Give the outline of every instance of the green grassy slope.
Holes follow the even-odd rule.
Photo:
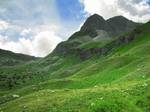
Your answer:
[[[117,48],[110,53],[106,56],[96,57],[91,58],[85,61],[82,61],[74,56],[63,57],[59,57],[55,56],[47,57],[43,60],[39,60],[33,63],[28,63],[27,65],[17,68],[16,72],[21,73],[25,70],[29,70],[32,74],[35,71],[39,71],[37,76],[35,74],[35,81],[31,78],[26,81],[33,81],[23,87],[15,88],[8,90],[3,89],[0,93],[0,111],[5,112],[149,112],[150,110],[150,22],[138,28],[141,32],[136,35],[137,38],[133,41],[127,44],[121,46]],[[40,75],[45,79],[42,79],[38,76]],[[11,67],[10,72],[14,71]],[[8,68],[5,68],[4,74]],[[21,68],[22,72],[19,72],[20,68]],[[36,80],[39,78],[39,82]]]
[[[24,62],[28,62],[37,59],[35,57],[22,54],[17,53],[13,53],[13,52],[0,49],[0,67],[5,66],[11,66],[26,63]]]

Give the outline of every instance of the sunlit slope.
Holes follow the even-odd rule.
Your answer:
[[[20,89],[12,89],[8,91],[2,91],[0,99],[1,102],[0,107],[1,111],[6,112],[43,112],[149,112],[150,108],[150,22],[138,28],[139,32],[135,35],[136,39],[132,41],[127,44],[124,44],[119,47],[115,47],[110,53],[104,56],[95,56],[85,61],[81,61],[77,58],[70,57],[73,61],[66,58],[65,61],[62,61],[61,65],[54,63],[55,65],[53,69],[49,69],[45,68],[44,70],[51,71],[53,72],[44,80],[39,83],[33,83],[33,85],[29,85]],[[43,60],[38,63],[42,63],[47,65],[45,60]],[[12,96],[14,95],[19,95],[16,97]],[[47,60],[49,59],[47,56]],[[48,67],[50,68],[50,64]],[[44,72],[40,72],[41,74]]]

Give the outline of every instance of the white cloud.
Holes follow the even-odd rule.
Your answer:
[[[76,24],[74,24],[74,26],[67,21],[65,24],[65,21],[61,19],[59,11],[57,5],[56,0],[32,0],[32,3],[31,0],[11,0],[13,1],[7,0],[2,0],[4,1],[0,3],[0,48],[13,51],[18,53],[22,53],[30,55],[39,56],[44,56],[50,53],[60,41],[65,40],[71,35],[75,28]],[[1,21],[2,18],[5,21]]]
[[[6,30],[8,28],[9,24],[10,23],[5,22],[7,21],[0,20],[0,30]]]
[[[31,27],[23,27],[19,25],[14,24],[6,22],[7,21],[0,21],[0,49],[3,49],[12,51],[17,53],[21,53],[29,55],[31,55],[39,57],[43,57],[47,55],[52,52],[52,51],[56,46],[58,43],[62,41],[62,38],[56,34],[60,29],[61,25],[55,24],[54,22],[54,24],[40,25],[35,26]],[[15,38],[17,39],[14,39]]]
[[[25,36],[31,32],[31,29],[25,29],[21,32],[21,36]]]
[[[0,48],[13,51],[19,53],[30,54],[30,55],[43,57],[49,54],[56,46],[61,40],[56,34],[55,36],[55,33],[51,31],[42,31],[38,33],[31,39],[21,38],[16,42],[9,40],[8,37],[0,36]]]
[[[61,40],[62,42],[61,37],[60,39],[57,35],[56,36],[54,32],[48,31],[44,31],[39,33],[35,36],[35,37],[32,43],[34,50],[36,51],[34,55],[41,56],[45,56],[51,52],[56,46]]]
[[[81,4],[82,2],[84,6],[84,10],[89,13],[92,14],[96,13],[102,16],[106,19],[110,18],[111,17],[118,15],[122,15],[134,21],[139,22],[145,22],[149,20],[150,18],[150,6],[147,4],[148,0],[80,0]]]

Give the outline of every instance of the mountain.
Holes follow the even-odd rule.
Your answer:
[[[98,35],[98,31],[101,30],[107,32],[111,38],[112,37],[119,36],[123,34],[131,31],[137,27],[137,26],[141,24],[140,23],[136,23],[122,16],[118,16],[111,18],[107,20],[106,20],[102,17],[96,14],[95,14],[91,16],[85,21],[85,22],[81,28],[79,32],[75,33],[70,39],[72,39],[74,36],[76,39],[76,35],[78,36],[82,36],[89,35],[89,36],[94,38],[94,37]]]
[[[111,18],[107,20],[104,20],[104,18],[96,14],[90,16],[85,22],[79,31],[75,33],[66,41],[59,44],[54,51],[54,53],[62,55],[66,55],[71,53],[80,54],[82,53],[77,53],[83,50],[84,47],[87,51],[87,49],[90,43],[92,44],[95,43],[95,45],[99,47],[100,45],[102,46],[106,44],[115,39],[115,38],[120,36],[131,31],[137,27],[137,26],[141,25],[140,23],[136,23],[127,19],[126,18],[122,16],[118,16]]]
[[[104,18],[96,14],[95,14],[91,16],[86,20],[86,21],[81,28],[80,32],[81,31],[82,32],[86,32],[87,33],[91,32],[93,33],[89,34],[91,37],[95,37],[96,35],[96,31],[99,30],[109,31],[110,29],[109,25],[107,23],[104,19]],[[95,35],[91,35],[94,34],[95,33]]]
[[[0,66],[10,66],[19,64],[31,61],[37,59],[35,57],[22,54],[14,53],[10,51],[0,49]]]
[[[136,23],[130,20],[129,20],[126,18],[122,16],[117,16],[112,18],[111,18],[107,20],[107,23],[111,29],[110,32],[113,36],[119,36],[127,32],[129,32],[136,28],[139,24],[140,26],[140,23]]]
[[[28,63],[23,64],[19,66],[0,67],[0,111],[7,112],[68,112],[149,112],[150,106],[150,59],[150,22],[146,23],[138,26],[131,31],[127,32],[126,28],[118,29],[117,33],[124,29],[126,31],[121,34],[115,38],[109,34],[109,36],[107,39],[100,39],[98,37],[90,36],[85,33],[81,33],[80,31],[72,36],[66,41],[59,44],[56,48],[53,53],[44,58],[39,59]],[[108,35],[108,31],[106,29],[97,33],[104,38]],[[116,26],[120,24],[125,24],[116,22]],[[116,31],[117,27],[112,25]],[[98,19],[102,20],[102,16]],[[112,17],[112,19],[108,21],[114,21]],[[95,29],[99,28],[97,25]],[[103,36],[101,32],[105,34]]]

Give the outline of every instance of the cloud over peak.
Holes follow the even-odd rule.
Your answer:
[[[150,18],[150,5],[148,4],[148,0],[79,0],[84,6],[84,7],[85,12],[92,14],[96,13],[101,15],[102,16],[107,19],[114,16],[119,15],[125,16],[126,17],[134,21],[139,22],[145,22],[149,20]]]

